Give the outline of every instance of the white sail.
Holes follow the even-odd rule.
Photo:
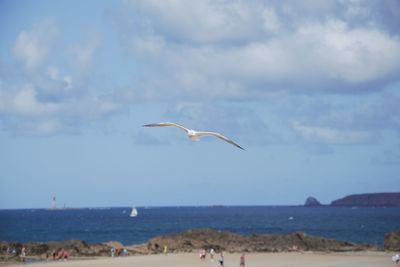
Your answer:
[[[137,209],[134,207],[133,206],[131,213],[130,212],[130,217],[136,217],[138,214]]]

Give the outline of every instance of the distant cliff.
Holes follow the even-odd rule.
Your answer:
[[[400,193],[369,193],[367,194],[360,194],[350,195],[343,198],[332,201],[331,204],[333,206],[400,206]]]

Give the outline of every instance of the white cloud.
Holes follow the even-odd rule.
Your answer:
[[[359,144],[365,143],[371,140],[371,135],[367,131],[353,130],[342,130],[326,127],[314,126],[310,126],[304,125],[298,122],[293,122],[292,126],[294,130],[300,134],[304,139],[310,142],[331,144],[334,145]]]
[[[33,85],[27,83],[24,88],[18,91],[13,98],[11,102],[11,107],[14,112],[19,115],[26,116],[33,116],[50,115],[54,113],[58,110],[58,106],[54,103],[50,103],[42,102],[38,101],[37,96],[37,92]]]
[[[348,1],[222,1],[176,1],[125,1],[121,8],[124,12],[114,21],[124,25],[118,25],[122,47],[128,50],[131,62],[125,58],[110,62],[110,68],[100,68],[100,73],[115,69],[118,79],[105,82],[98,75],[91,81],[85,77],[87,72],[98,67],[95,62],[101,52],[119,55],[111,41],[104,43],[104,49],[100,49],[102,44],[101,36],[114,36],[105,31],[94,34],[86,34],[86,38],[63,50],[54,59],[49,57],[52,48],[60,33],[52,20],[46,20],[34,25],[31,31],[23,31],[17,36],[14,52],[24,69],[33,71],[11,86],[7,78],[8,90],[0,90],[0,115],[8,114],[22,119],[36,119],[28,128],[45,133],[61,131],[67,126],[80,128],[87,122],[107,117],[123,110],[126,105],[144,101],[203,101],[214,102],[231,100],[248,101],[263,101],[277,94],[284,98],[291,95],[310,97],[325,95],[332,96],[332,92],[348,97],[348,93],[359,93],[383,90],[384,86],[399,80],[400,64],[400,44],[399,31],[388,31],[368,2]],[[315,108],[303,118],[285,114],[282,118],[286,132],[288,127],[306,139],[325,143],[348,144],[367,142],[374,133],[368,125],[373,120],[366,117],[382,118],[387,117],[385,112],[376,112],[379,107],[363,116],[361,111],[351,109],[339,112],[335,105],[334,112],[318,116]],[[192,114],[197,108],[187,106],[177,113],[187,112],[193,115],[190,119],[203,121],[218,121],[219,125],[233,117],[238,119],[225,127],[254,129],[261,126],[260,131],[268,134],[262,142],[267,142],[275,138],[258,114],[249,112],[244,108],[226,111],[209,105],[197,109],[203,112],[214,109],[213,114],[224,114],[219,117]],[[107,88],[98,88],[112,84],[118,82],[118,90],[107,95],[101,95]],[[396,115],[384,120],[385,127],[395,127]],[[291,120],[299,121],[296,125],[286,125]],[[281,98],[277,98],[278,103],[285,102]],[[69,61],[72,65],[61,65]],[[121,66],[129,70],[120,71]]]
[[[63,80],[66,84],[65,90],[69,90],[71,89],[73,85],[72,81],[72,77],[68,75],[66,76],[64,76]]]
[[[275,11],[273,8],[268,8],[268,7],[264,9],[262,13],[263,21],[263,26],[267,33],[278,33],[281,27],[281,23],[280,20]]]
[[[83,44],[76,44],[69,49],[72,55],[72,60],[74,67],[78,69],[80,71],[87,71],[92,65],[95,59],[96,52],[99,47],[101,43],[100,35],[96,34],[92,33],[93,34],[88,34],[87,38]]]
[[[54,80],[58,80],[59,74],[58,69],[53,66],[49,66],[47,69],[47,75],[48,75],[50,79]]]
[[[258,32],[262,32],[263,28],[262,22],[264,17],[260,14],[254,13],[254,9],[263,9],[264,7],[255,2],[251,2],[227,1],[193,1],[167,0],[165,1],[124,1],[124,8],[128,8],[135,13],[135,17],[138,17],[138,25],[142,26],[147,33],[155,31],[165,33],[170,41],[179,41],[186,40],[190,42],[201,43],[209,43],[245,40],[250,37],[255,37]]]
[[[43,136],[44,135],[51,135],[56,133],[60,130],[62,126],[58,120],[54,119],[47,119],[49,120],[44,120],[40,121],[33,125],[34,126],[30,129],[31,133],[31,134]]]
[[[358,30],[349,30],[343,23],[330,21],[322,25],[313,25],[304,27],[294,34],[262,42],[251,42],[246,45],[229,48],[212,47],[193,49],[180,48],[170,54],[170,58],[179,58],[179,54],[186,55],[182,60],[182,69],[194,68],[208,76],[215,76],[219,75],[244,82],[262,81],[266,84],[280,84],[287,87],[296,83],[298,87],[315,86],[320,86],[321,83],[342,82],[349,85],[379,80],[391,75],[400,69],[400,40],[375,30],[362,29]],[[320,91],[327,88],[319,87]]]
[[[363,83],[381,79],[391,75],[400,70],[400,39],[395,36],[393,37],[388,34],[372,28],[363,28],[349,29],[343,21],[334,20],[328,22],[323,25],[313,25],[301,28],[299,31],[299,37],[314,40],[311,44],[313,48],[312,55],[315,59],[314,65],[323,69],[327,79],[338,79],[350,84]]]
[[[79,132],[90,127],[91,124],[100,119],[104,119],[120,113],[125,107],[104,97],[82,96],[79,98],[62,98],[55,101],[46,100],[46,97],[42,100],[35,86],[31,84],[27,84],[20,88],[6,92],[0,87],[0,121],[6,122],[3,126],[4,129],[21,134],[38,135],[50,135],[62,132],[68,133],[73,132]],[[87,123],[88,127],[81,127]]]
[[[53,20],[49,19],[45,19],[34,25],[32,31],[23,31],[18,35],[14,49],[14,53],[17,59],[23,64],[26,69],[30,71],[34,71],[38,67],[45,61],[48,55],[53,44],[58,37],[60,32]]]
[[[148,35],[150,36],[137,37],[133,38],[132,42],[134,53],[136,53],[139,55],[149,55],[156,56],[160,54],[165,47],[165,40],[160,36],[152,36]]]
[[[345,12],[344,14],[348,17],[355,17],[368,15],[370,12],[369,13],[369,9],[365,4],[364,6],[363,1],[357,0],[348,0],[344,1],[340,1],[345,4],[346,7]]]
[[[126,1],[124,8],[128,14],[126,20],[128,27],[120,27],[124,36],[125,47],[133,51],[133,61],[143,63],[143,73],[156,71],[157,75],[141,76],[141,88],[137,95],[153,97],[157,99],[168,98],[173,94],[175,98],[188,99],[192,98],[247,99],[255,99],[266,98],[276,91],[297,92],[362,93],[377,90],[399,79],[400,65],[400,38],[371,23],[362,25],[353,23],[353,16],[343,16],[341,12],[353,6],[353,14],[358,3],[346,3],[327,1],[304,1],[300,2],[286,1],[281,6],[275,3],[231,1]],[[163,90],[156,89],[162,86]]]

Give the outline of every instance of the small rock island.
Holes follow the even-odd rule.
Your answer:
[[[309,207],[314,207],[321,206],[321,203],[314,197],[311,196],[307,198],[305,203],[304,206]]]

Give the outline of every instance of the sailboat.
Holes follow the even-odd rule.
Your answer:
[[[138,211],[137,211],[136,207],[133,207],[130,214],[130,217],[136,217],[138,215]]]

